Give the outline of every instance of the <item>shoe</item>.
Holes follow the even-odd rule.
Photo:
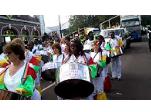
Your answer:
[[[120,79],[122,78],[117,78],[118,81],[122,80]]]
[[[105,92],[101,92],[97,94],[95,98],[97,99],[95,100],[107,100],[107,96]]]
[[[118,79],[115,77],[111,77],[111,80]]]

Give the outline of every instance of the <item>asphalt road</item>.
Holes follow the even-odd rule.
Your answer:
[[[151,100],[151,52],[149,52],[148,44],[147,41],[143,41],[141,42],[133,42],[130,49],[128,49],[122,57],[122,80],[120,81],[114,80],[110,81],[112,82],[112,89],[110,93],[108,93],[108,95],[109,99],[114,100]]]
[[[125,54],[122,57],[122,80],[118,81],[119,80],[111,80],[112,86],[111,92],[107,93],[108,97],[108,99],[113,100],[151,100],[151,52],[150,54],[148,47],[148,43],[145,41],[141,41],[143,42],[134,42],[131,44],[131,48],[126,50]],[[45,100],[57,100],[57,96],[55,95],[54,90],[55,83],[50,82],[42,80],[41,83],[43,91],[42,94],[42,99]]]

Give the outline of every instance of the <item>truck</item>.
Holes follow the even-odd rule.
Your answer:
[[[121,15],[120,18],[120,23],[121,27],[126,28],[129,33],[130,31],[131,41],[141,41],[142,40],[141,31],[142,28],[141,23],[141,16],[139,15]]]

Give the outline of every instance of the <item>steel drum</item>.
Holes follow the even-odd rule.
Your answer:
[[[40,55],[42,56],[42,60],[44,63],[44,64],[48,62],[49,62],[50,59],[49,58],[47,55]]]
[[[115,47],[117,48],[113,48],[111,51],[111,58],[117,57],[123,55],[123,52],[121,47]]]
[[[52,62],[48,62],[47,64],[46,62],[42,68],[42,71],[41,76],[44,80],[51,81],[55,81],[56,77],[55,74],[56,76],[56,68],[57,70],[56,64]]]
[[[5,90],[0,90],[0,100],[29,100],[30,98],[19,94],[17,93]]]
[[[91,82],[89,71],[89,70],[88,66],[82,64],[76,63],[65,63],[67,64],[63,64],[58,71],[57,78],[57,84],[54,89],[56,94],[60,97],[64,99],[79,99],[88,97],[94,90],[94,86]]]

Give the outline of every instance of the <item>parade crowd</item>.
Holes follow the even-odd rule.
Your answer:
[[[57,93],[58,99],[85,99],[90,100],[107,99],[106,92],[109,92],[111,88],[111,84],[110,79],[117,80],[121,80],[122,76],[121,67],[121,55],[123,54],[122,49],[123,44],[120,36],[116,35],[111,31],[108,42],[104,38],[102,35],[93,35],[93,32],[90,31],[88,35],[84,41],[77,37],[71,38],[67,36],[60,39],[56,41],[48,38],[44,40],[38,39],[34,39],[34,41],[22,41],[21,38],[16,38],[11,41],[4,46],[0,56],[0,99],[7,99],[12,100],[10,99],[23,100],[42,100],[41,84],[41,80],[52,81],[58,83],[62,83],[58,81],[59,74],[57,77],[55,72],[52,71],[60,68],[65,64],[74,63],[81,64],[88,67],[89,72],[89,77],[90,77],[89,81],[93,86],[93,91],[89,94],[85,96],[80,97],[80,95],[76,97],[63,98]],[[78,81],[73,84],[70,84],[74,81],[66,82],[66,85],[62,91],[68,89],[68,86],[74,85],[78,85]],[[79,91],[74,92],[74,86],[72,86],[71,95],[73,91],[73,94],[80,93],[81,91],[85,91],[84,88]],[[79,85],[83,86],[79,80]],[[82,71],[78,74],[83,73]],[[85,49],[89,47],[89,49]]]

